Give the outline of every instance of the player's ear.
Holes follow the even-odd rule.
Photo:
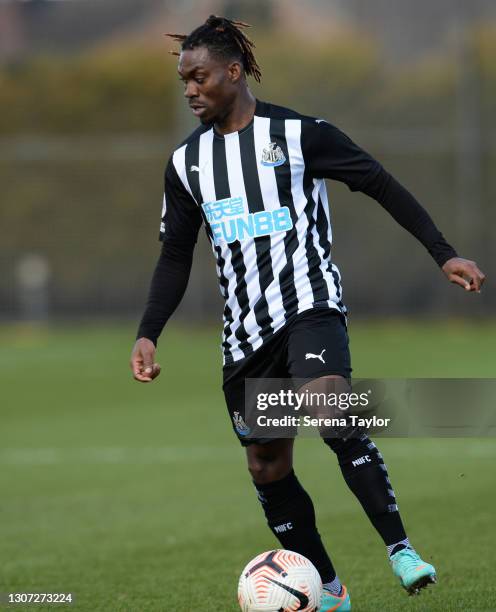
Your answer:
[[[234,84],[238,82],[242,78],[243,74],[243,67],[239,61],[235,61],[230,63],[228,67],[228,73],[230,81]]]

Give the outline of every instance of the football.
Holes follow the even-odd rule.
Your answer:
[[[238,599],[240,607],[243,612],[315,612],[319,609],[322,595],[322,584],[320,576],[313,564],[305,557],[297,553],[287,550],[273,550],[262,553],[249,562],[243,570],[239,579],[238,592]]]

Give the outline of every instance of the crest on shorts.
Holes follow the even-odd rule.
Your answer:
[[[273,167],[281,165],[285,163],[286,159],[284,154],[280,146],[275,142],[270,142],[268,146],[263,149],[262,156],[261,164],[265,166]]]
[[[251,431],[240,414],[239,412],[235,411],[233,416],[233,420],[235,429],[240,436],[247,436]]]

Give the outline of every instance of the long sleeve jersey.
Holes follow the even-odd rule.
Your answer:
[[[311,308],[333,308],[345,314],[339,270],[331,258],[332,230],[325,178],[343,182],[353,191],[361,191],[378,201],[396,220],[425,246],[440,267],[455,254],[423,207],[377,161],[337,128],[324,120],[306,116],[282,107],[257,101],[254,117],[242,130],[221,136],[212,125],[202,126],[174,151],[167,165],[160,237],[163,247],[153,278],[147,305],[137,337],[147,337],[156,343],[164,325],[182,299],[189,277],[193,251],[200,227],[203,223],[215,257],[220,290],[224,300],[222,348],[225,366],[251,354],[296,315]]]

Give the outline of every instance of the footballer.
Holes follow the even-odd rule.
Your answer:
[[[324,585],[320,612],[351,610],[350,596],[340,579],[317,530],[313,502],[293,471],[293,439],[250,440],[246,435],[244,388],[245,378],[285,378],[319,382],[351,379],[351,365],[340,272],[331,257],[332,234],[325,179],[338,181],[373,198],[426,248],[447,279],[469,292],[479,292],[485,278],[475,262],[458,257],[419,202],[372,157],[330,122],[256,99],[248,87],[247,76],[259,81],[262,73],[253,53],[253,44],[243,31],[247,24],[212,15],[189,35],[170,35],[181,44],[178,69],[186,100],[201,125],[174,150],[165,169],[165,188],[160,235],[162,246],[130,362],[135,380],[148,383],[161,373],[155,355],[158,336],[181,301],[188,282],[194,248],[200,228],[203,224],[215,257],[220,290],[224,300],[222,349],[223,357],[223,389],[234,432],[246,450],[248,467],[269,526],[283,548],[305,555],[316,566]],[[357,436],[323,439],[335,455],[344,478],[385,545],[394,575],[411,595],[436,580],[436,569],[419,556],[406,534],[384,459],[375,444],[363,433]]]

